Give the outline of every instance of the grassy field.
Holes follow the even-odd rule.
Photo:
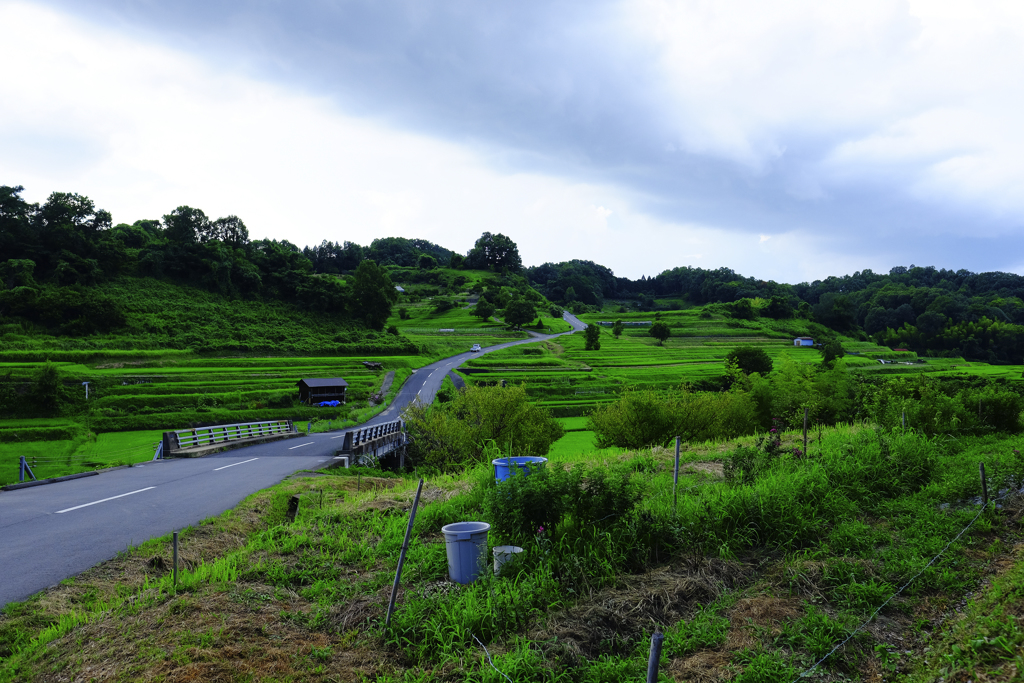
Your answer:
[[[425,485],[391,628],[382,625],[416,481],[412,477],[375,478],[342,471],[290,481],[253,495],[235,509],[182,534],[183,571],[176,588],[169,577],[169,537],[151,541],[24,603],[8,606],[0,618],[1,680],[500,681],[506,680],[605,682],[643,679],[651,632],[665,633],[659,679],[738,682],[833,681],[1013,680],[1024,635],[1015,617],[1024,605],[1020,586],[1023,501],[1007,491],[1021,483],[1020,438],[988,437],[949,442],[855,427],[828,428],[803,459],[774,459],[748,478],[723,478],[723,457],[750,441],[687,446],[677,505],[673,506],[671,453],[663,448],[639,453],[552,454],[548,468],[586,467],[583,485],[594,495],[610,482],[623,481],[636,505],[607,498],[615,513],[577,506],[545,523],[541,534],[510,531],[519,489],[496,489],[488,463],[454,476],[434,476]],[[449,583],[441,525],[474,518],[492,523],[488,547],[513,542],[526,549],[512,571],[464,586]],[[979,459],[989,464],[998,508],[980,511],[977,469]],[[296,523],[284,524],[286,502],[296,492],[304,497]],[[886,453],[901,459],[902,468],[891,468]]]

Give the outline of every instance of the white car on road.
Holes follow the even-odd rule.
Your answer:
[[[481,351],[481,345],[479,344],[473,344],[471,348],[471,352],[476,352]]]

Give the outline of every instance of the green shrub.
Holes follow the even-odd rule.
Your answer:
[[[534,537],[538,532],[546,537],[553,536],[557,526],[570,518],[576,534],[609,528],[626,518],[642,498],[639,489],[631,480],[629,469],[596,467],[588,470],[581,463],[568,471],[560,467],[531,467],[529,475],[516,473],[486,492],[483,503],[485,513],[499,537],[509,540],[522,540]]]
[[[484,462],[489,445],[497,445],[503,452],[513,456],[527,455],[544,456],[554,442],[564,434],[562,427],[547,411],[529,403],[525,387],[473,386],[456,393],[449,402],[428,407],[417,404],[407,409],[405,414],[411,438],[410,455],[415,461],[428,467],[449,471],[461,468],[468,462]]]

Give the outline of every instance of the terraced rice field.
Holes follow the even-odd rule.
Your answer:
[[[601,349],[587,352],[583,334],[566,335],[555,341],[504,350],[467,362],[464,369],[470,383],[512,382],[525,384],[529,396],[559,416],[583,415],[602,403],[614,401],[625,387],[666,390],[723,377],[725,356],[736,346],[749,345],[766,350],[776,364],[785,358],[799,364],[818,364],[821,355],[813,348],[793,346],[792,338],[809,334],[803,321],[701,319],[699,309],[661,313],[661,319],[670,325],[672,336],[662,346],[643,328],[628,329],[616,340],[608,327],[602,327]],[[848,366],[855,371],[873,375],[916,374],[924,372],[941,374],[966,373],[998,377],[1021,378],[1021,366],[993,366],[956,359],[919,359],[915,353],[893,351],[870,342],[843,339]],[[650,313],[582,315],[582,319],[591,324],[619,319],[641,321],[654,319]],[[877,362],[879,358],[894,362],[885,364]]]
[[[0,420],[0,485],[17,480],[20,455],[36,463],[38,478],[58,476],[101,466],[134,463],[150,459],[162,431],[204,424],[218,424],[290,418],[304,421],[317,418],[334,421],[334,426],[341,427],[369,417],[368,397],[380,388],[387,371],[395,370],[394,393],[413,369],[430,361],[417,355],[388,357],[182,358],[128,362],[103,362],[93,367],[69,362],[56,363],[79,395],[81,413],[72,419]],[[343,377],[348,383],[349,403],[339,408],[319,408],[296,405],[298,380],[310,377]],[[15,376],[29,379],[39,364],[19,363]],[[383,369],[372,370],[363,365],[364,360],[382,363]],[[75,385],[89,381],[89,401],[84,401],[84,388]]]

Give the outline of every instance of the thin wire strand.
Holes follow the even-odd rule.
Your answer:
[[[507,680],[511,683],[513,683],[512,679],[510,678],[496,667],[493,662],[490,654],[486,647],[471,631],[471,635],[474,639],[483,649],[487,657],[488,661],[492,668]]]
[[[898,596],[930,567],[957,541],[971,528],[984,512],[986,508],[998,501],[1017,492],[1012,491],[997,498],[992,498],[985,504],[974,518],[934,557],[916,574],[910,579],[872,613],[870,617],[855,629],[849,636],[834,647],[828,653],[809,668],[797,676],[792,683],[797,683],[811,674],[836,651],[843,647],[872,621],[888,603]]]

